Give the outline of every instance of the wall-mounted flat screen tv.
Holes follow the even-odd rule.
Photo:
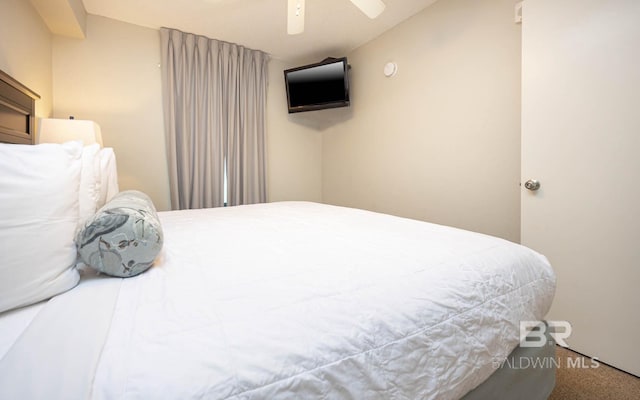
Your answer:
[[[341,58],[328,58],[321,62],[290,69],[284,71],[285,84],[287,93],[288,112],[291,113],[349,106],[349,68],[346,57]]]

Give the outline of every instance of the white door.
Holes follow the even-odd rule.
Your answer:
[[[547,319],[567,321],[572,324],[572,335],[566,340],[570,348],[640,376],[640,0],[525,0],[523,10],[522,45],[522,243],[546,255],[555,269],[558,279],[556,297]],[[540,190],[527,190],[523,184],[530,179],[539,180]]]

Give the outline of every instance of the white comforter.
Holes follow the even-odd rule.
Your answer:
[[[25,344],[29,329],[0,362],[2,395],[50,398],[135,399],[458,399],[494,373],[494,360],[502,360],[518,345],[519,321],[542,319],[550,307],[555,287],[555,275],[544,257],[520,245],[492,237],[446,227],[364,211],[302,202],[286,202],[230,208],[159,213],[165,234],[165,246],[156,266],[142,275],[124,280],[104,277],[90,281],[103,295],[94,297],[91,290],[73,290],[66,295],[73,304],[100,310],[100,315],[91,312],[87,328],[73,313],[59,312],[34,320],[40,335],[66,335],[67,346],[61,349],[39,349],[38,336]],[[25,349],[31,349],[31,366],[21,365]],[[41,328],[48,318],[51,328]],[[57,368],[42,368],[52,362]]]

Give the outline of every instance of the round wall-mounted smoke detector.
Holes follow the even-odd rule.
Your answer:
[[[392,62],[389,62],[385,64],[383,72],[386,77],[391,77],[395,75],[397,71],[398,68],[396,63]]]

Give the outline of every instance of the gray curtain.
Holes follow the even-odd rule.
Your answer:
[[[250,204],[266,201],[266,95],[268,80],[268,55],[264,52],[247,49],[241,46],[161,27],[161,58],[165,126],[172,209],[183,209],[215,207],[224,205],[223,183],[225,161],[227,165],[228,205]]]

